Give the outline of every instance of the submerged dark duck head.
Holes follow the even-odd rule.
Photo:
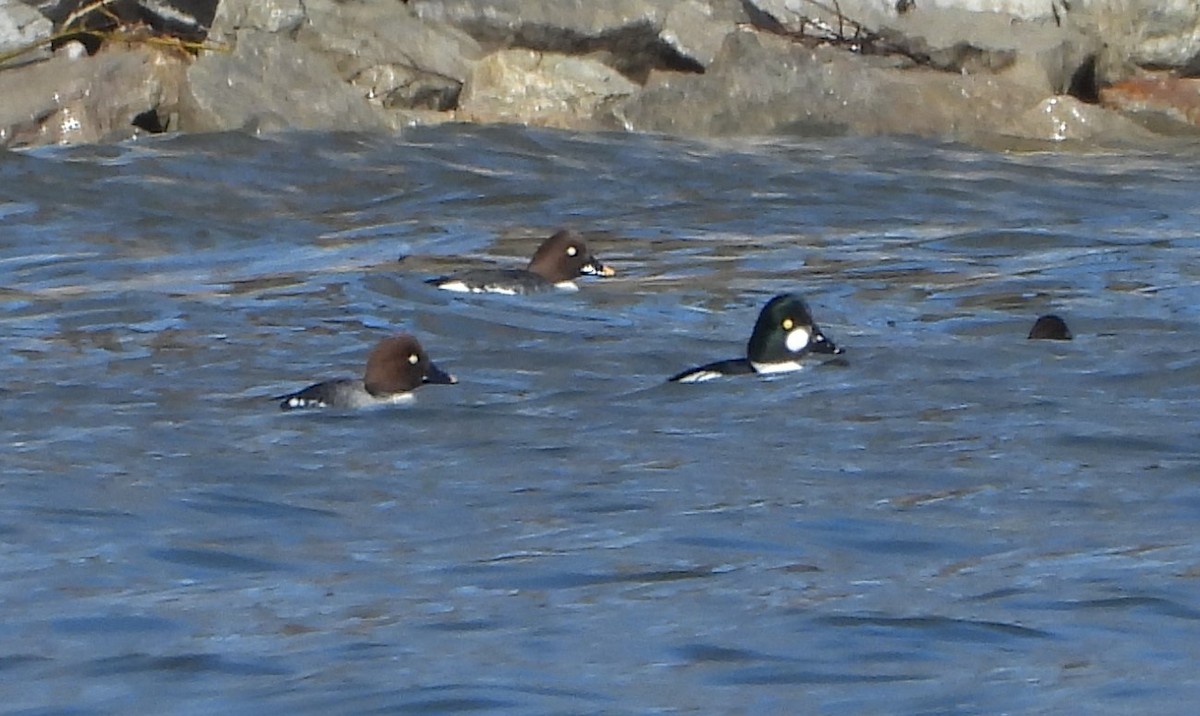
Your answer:
[[[1062,340],[1072,340],[1072,335],[1064,320],[1056,315],[1049,314],[1039,317],[1031,329],[1027,337],[1029,339]]]

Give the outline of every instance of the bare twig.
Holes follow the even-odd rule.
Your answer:
[[[99,43],[123,41],[133,44],[142,44],[174,48],[190,54],[197,54],[202,51],[229,52],[230,48],[224,44],[205,41],[186,40],[167,33],[157,33],[147,26],[125,23],[107,6],[116,0],[97,0],[78,8],[68,16],[57,31],[46,37],[0,54],[0,68],[12,60],[42,48],[52,46],[59,41],[81,36],[93,38]],[[94,11],[100,12],[115,24],[114,28],[106,30],[89,29],[84,26],[87,15]]]

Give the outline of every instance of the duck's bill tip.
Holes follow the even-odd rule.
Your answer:
[[[423,382],[427,384],[457,384],[458,380],[455,375],[448,373],[433,365],[431,365],[424,378]]]
[[[582,266],[580,273],[583,275],[590,275],[604,277],[610,277],[615,275],[616,271],[611,267],[602,263],[594,258],[592,258],[587,263]]]

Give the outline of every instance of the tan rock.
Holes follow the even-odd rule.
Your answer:
[[[464,88],[459,107],[459,116],[475,121],[512,122],[554,127],[584,129],[614,126],[610,111],[613,103],[637,92],[640,87],[598,59],[521,49],[497,51],[479,62]]]
[[[1153,136],[1148,130],[1125,117],[1099,106],[1088,104],[1069,96],[1054,96],[1046,99],[1022,115],[1003,133],[1008,136],[1040,141],[1057,142],[1071,141],[1108,142],[1138,140],[1151,140]]]

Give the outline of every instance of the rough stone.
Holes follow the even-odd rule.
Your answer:
[[[727,35],[735,30],[737,23],[748,21],[743,10],[733,11],[729,4],[686,0],[682,2],[673,3],[666,13],[659,37],[682,56],[691,58],[704,68],[710,65],[718,53]]]
[[[814,47],[774,35],[745,30],[729,36],[720,54],[704,77],[656,73],[644,91],[617,110],[632,129],[703,135],[760,134],[782,132],[889,133],[954,136],[998,131],[1046,95],[1043,90],[1011,72],[976,75],[953,74],[907,66],[895,58],[858,56],[830,46]]]
[[[441,76],[463,82],[470,73],[472,67],[485,53],[472,38],[462,31],[439,22],[419,20],[406,6],[396,2],[348,4],[321,0],[307,0],[307,23],[298,36],[299,40],[310,46],[337,56],[340,64],[351,74],[357,74],[367,67],[377,64],[393,64],[405,66],[420,72]]]
[[[747,0],[761,13],[758,25],[770,30],[769,19],[779,23],[777,31],[829,40],[843,40],[848,46],[862,48],[862,52],[895,52],[936,69],[974,74],[1001,71],[1016,63],[1028,63],[1041,77],[1036,80],[1050,92],[1068,91],[1072,75],[1100,48],[1099,40],[1089,38],[1073,26],[1064,26],[1052,2],[1025,2],[1021,0],[995,0],[988,11],[977,10],[980,4],[965,0],[936,3],[920,0],[904,12],[898,12],[896,3],[877,0],[844,0],[838,3],[815,3],[808,0]]]
[[[239,30],[256,30],[273,33],[289,33],[297,30],[306,19],[305,4],[302,0],[221,0],[208,37],[218,42],[234,38]]]
[[[387,64],[373,64],[349,80],[362,91],[367,99],[379,103],[386,109],[419,109],[437,111],[448,111],[456,108],[462,87],[460,82],[443,76],[424,72],[405,65]]]
[[[642,24],[660,25],[667,9],[674,3],[667,0],[611,0],[607,2],[592,2],[588,0],[495,0],[485,3],[468,0],[411,0],[409,4],[419,18],[446,22],[469,29],[470,33],[499,44],[518,41],[521,35],[530,36],[540,31],[549,34],[570,34],[582,37],[596,37],[631,25]]]
[[[1092,0],[1071,13],[1070,19],[1085,32],[1102,40],[1099,58],[1099,76],[1102,84],[1112,83],[1135,76],[1142,69],[1181,68],[1200,55],[1200,4],[1192,0]]]
[[[695,0],[610,0],[604,3],[587,0],[495,0],[486,4],[467,0],[412,0],[410,4],[420,19],[441,21],[461,28],[488,49],[521,48],[572,55],[595,55],[631,78],[641,80],[653,69],[700,72],[715,53],[724,35],[747,18],[735,0],[701,2]]]
[[[409,74],[405,81],[398,84],[383,98],[383,107],[391,109],[415,109],[437,111],[448,111],[457,108],[462,88],[460,83],[441,76],[411,71],[407,68],[398,68],[397,75]]]
[[[613,127],[703,135],[757,134],[778,132],[905,133],[967,139],[996,136],[1044,141],[1108,141],[1115,136],[1144,137],[1146,132],[1193,132],[1200,121],[1200,103],[1190,75],[1200,75],[1200,3],[1192,0],[748,0],[344,0],[221,0],[209,38],[211,47],[196,58],[109,40],[95,59],[29,52],[0,72],[0,142],[98,141],[130,134],[131,112],[141,126],[186,130],[270,129],[393,129],[403,124],[457,119],[529,123],[583,130]],[[58,11],[59,2],[0,0],[0,42],[49,37],[48,23],[31,10]]]
[[[588,128],[615,127],[610,110],[614,103],[637,92],[639,86],[599,60],[523,49],[495,52],[480,62],[465,87],[460,103],[460,117],[476,121],[524,123],[555,127]]]
[[[1200,79],[1159,76],[1132,79],[1104,88],[1099,93],[1103,104],[1140,118],[1146,124],[1161,132],[1169,134],[1200,131]]]
[[[1148,142],[1153,140],[1153,134],[1127,118],[1098,106],[1086,103],[1070,96],[1057,96],[1047,98],[1016,119],[1011,127],[1002,133],[1008,136],[1045,142],[1085,142],[1098,141],[1107,143],[1115,140]]]
[[[74,57],[64,50],[49,60],[0,73],[0,95],[6,99],[0,106],[0,145],[9,146],[115,141],[135,136],[140,131],[133,125],[136,119],[150,113],[157,115],[160,124],[168,125],[170,115],[178,103],[179,88],[186,62],[176,53],[145,46],[113,45],[90,57]]]
[[[52,23],[33,8],[14,0],[0,0],[0,54],[6,53],[29,47],[40,41],[48,41],[52,30]],[[16,56],[4,64],[8,66],[45,58],[48,54],[48,48]]]
[[[197,131],[243,129],[267,131],[291,128],[302,129],[368,130],[390,128],[391,124],[381,111],[373,108],[358,91],[343,81],[330,59],[281,35],[253,30],[239,30],[235,35],[231,52],[206,52],[187,70],[188,90],[183,97],[184,113],[180,120],[183,129]]]

